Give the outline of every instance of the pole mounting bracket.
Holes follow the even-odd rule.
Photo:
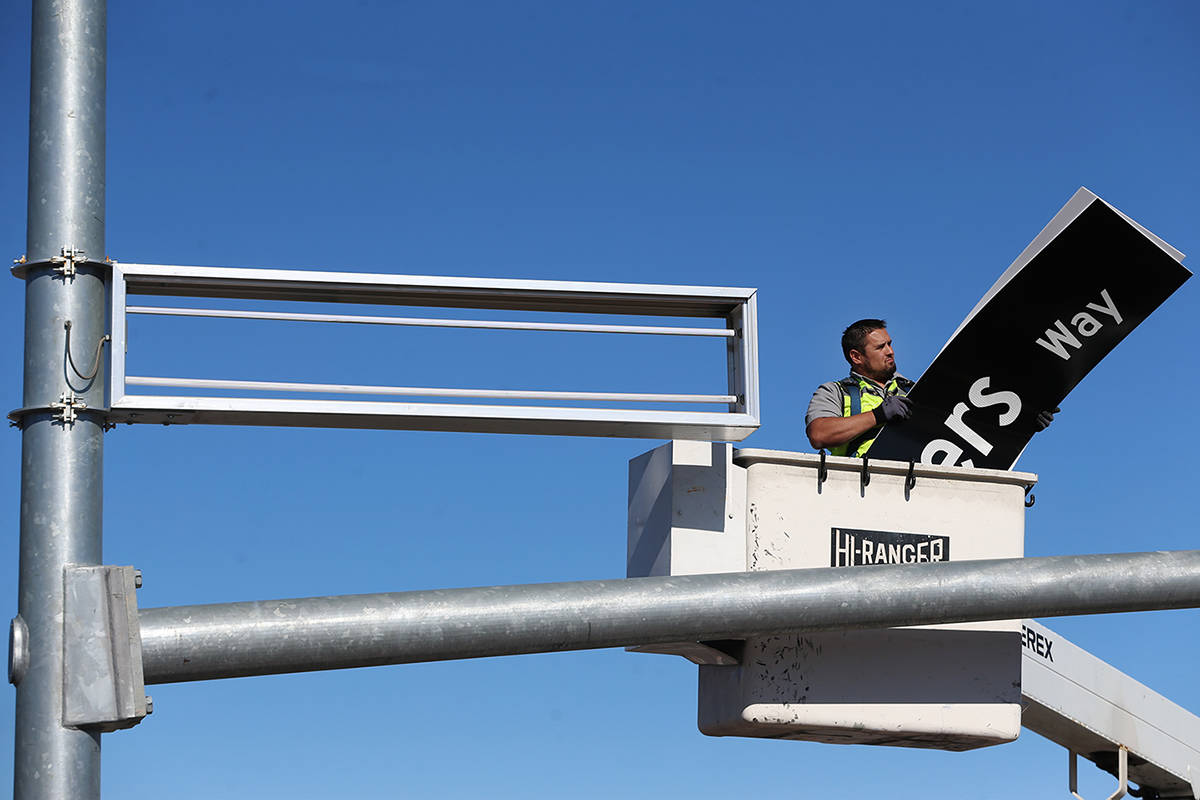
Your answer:
[[[71,426],[81,418],[80,412],[101,415],[101,423],[104,430],[108,430],[116,426],[107,419],[108,408],[101,406],[88,406],[81,396],[69,391],[61,394],[58,401],[43,405],[29,406],[16,409],[6,414],[11,426],[23,430],[26,418],[32,414],[50,412],[53,423]]]
[[[72,391],[68,391],[61,394],[58,402],[50,403],[49,408],[53,410],[55,419],[65,426],[73,426],[78,416],[77,412],[87,408],[86,403]]]
[[[64,568],[64,631],[63,724],[70,727],[109,732],[134,726],[152,711],[152,701],[145,693],[139,618],[135,591],[141,584],[141,573],[131,566],[96,566],[68,564]]]
[[[74,247],[62,247],[59,256],[54,256],[49,259],[50,263],[55,264],[54,271],[60,273],[65,281],[69,279],[73,280],[77,271],[77,264],[88,261],[85,251]]]

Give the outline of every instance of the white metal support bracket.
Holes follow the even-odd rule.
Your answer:
[[[1109,796],[1106,800],[1118,800],[1126,795],[1128,788],[1128,749],[1123,745],[1118,748],[1118,786],[1115,792]],[[1073,750],[1069,750],[1069,789],[1073,797],[1079,800],[1085,800],[1078,793],[1078,782],[1077,753]]]

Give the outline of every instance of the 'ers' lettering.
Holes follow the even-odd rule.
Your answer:
[[[1050,662],[1054,661],[1052,650],[1054,641],[1048,637],[1023,625],[1021,635],[1023,647],[1028,650]]]
[[[1081,342],[1061,320],[1055,320],[1054,325],[1045,331],[1045,339],[1037,338],[1035,343],[1065,360],[1069,360],[1073,354],[1069,348],[1077,350],[1082,346]],[[1071,325],[1075,326],[1075,332],[1084,337],[1092,337],[1103,327],[1103,323],[1085,310],[1078,313],[1071,318]],[[1103,305],[1095,303],[1087,303],[1085,308],[1111,317],[1118,326],[1123,320],[1107,290],[1101,290],[1101,298]]]
[[[1005,390],[990,392],[990,376],[984,376],[975,381],[968,390],[968,400],[977,409],[1003,405],[998,421],[1001,427],[1012,424],[1020,414],[1022,403],[1020,397],[1014,392]],[[993,445],[966,423],[964,416],[972,407],[960,401],[954,407],[944,423],[954,434],[985,456],[991,452]],[[934,439],[924,447],[919,460],[924,463],[958,465],[973,467],[973,460],[958,461],[964,453],[962,447],[948,439]]]

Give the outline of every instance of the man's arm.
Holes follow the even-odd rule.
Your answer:
[[[899,396],[889,396],[874,410],[846,417],[842,416],[844,405],[844,392],[839,383],[831,382],[819,386],[810,402],[807,414],[806,434],[814,449],[831,448],[848,442],[887,422],[902,421],[911,416],[912,408],[907,398]]]
[[[876,416],[872,410],[848,417],[820,417],[809,422],[806,428],[806,433],[810,442],[814,449],[829,449],[848,442],[878,425]]]
[[[823,384],[817,388],[812,397],[806,415],[806,433],[813,449],[832,448],[848,442],[873,428],[877,424],[874,412],[867,412],[843,418],[845,392],[839,382],[832,381]]]

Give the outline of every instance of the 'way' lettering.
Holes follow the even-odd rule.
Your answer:
[[[1065,360],[1069,360],[1073,354],[1072,349],[1077,350],[1083,345],[1076,335],[1090,337],[1096,334],[1105,325],[1086,310],[1074,315],[1070,321],[1076,331],[1072,332],[1062,320],[1055,320],[1054,325],[1045,331],[1045,339],[1039,338],[1034,342]],[[1102,304],[1088,302],[1085,308],[1110,317],[1118,326],[1123,320],[1107,290],[1103,289],[1101,293]]]

